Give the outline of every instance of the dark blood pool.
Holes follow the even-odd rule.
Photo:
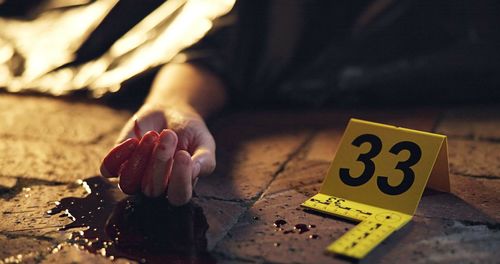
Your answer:
[[[299,231],[299,234],[301,234],[305,232],[309,231],[309,229],[307,225],[305,224],[297,224],[294,226],[294,230],[295,229]]]
[[[285,220],[279,219],[274,222],[274,226],[279,228],[280,227],[286,224],[287,222]]]
[[[104,254],[108,257],[132,259],[142,263],[216,263],[215,259],[206,251],[207,244],[206,233],[208,226],[202,208],[192,202],[182,207],[171,207],[165,199],[152,200],[141,196],[126,196],[113,184],[109,183],[101,177],[93,177],[84,182],[90,189],[90,194],[83,198],[76,198],[72,197],[62,199],[54,209],[50,210],[49,214],[53,215],[61,213],[75,221],[65,226],[60,230],[68,230],[73,228],[84,227],[85,231],[72,233],[71,243],[75,244],[93,253]]]

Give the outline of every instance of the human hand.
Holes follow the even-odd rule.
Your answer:
[[[141,192],[148,197],[155,197],[166,196],[171,204],[178,206],[187,203],[192,195],[192,189],[199,176],[210,174],[214,169],[216,164],[215,155],[215,142],[204,121],[191,107],[170,107],[155,105],[144,105],[127,123],[122,130],[118,140],[119,144],[112,149],[103,160],[101,167],[101,174],[105,177],[119,177],[119,185],[123,192],[129,194],[136,194]]]

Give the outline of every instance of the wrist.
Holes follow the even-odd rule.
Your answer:
[[[151,93],[146,100],[147,104],[168,106],[169,108],[176,107],[196,112],[196,113],[205,118],[222,108],[225,103],[226,97],[224,86],[217,76],[197,66],[189,64],[178,64],[174,65],[167,65],[159,72],[153,84]]]
[[[142,113],[160,112],[167,117],[167,122],[171,122],[179,118],[183,120],[199,120],[204,122],[204,118],[198,110],[189,104],[185,102],[176,102],[172,103],[164,102],[145,102],[141,108],[138,112],[139,116]]]

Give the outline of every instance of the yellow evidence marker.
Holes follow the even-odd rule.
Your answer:
[[[450,192],[448,164],[447,141],[446,136],[355,119],[351,119],[345,131],[336,154],[327,175],[324,180],[319,193],[304,202],[301,206],[324,213],[361,222],[337,240],[327,247],[327,251],[333,253],[359,259],[364,257],[388,236],[408,223],[413,216],[426,186],[441,191]]]

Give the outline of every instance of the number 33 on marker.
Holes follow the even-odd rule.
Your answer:
[[[443,191],[449,191],[449,184],[446,143],[445,136],[354,119],[351,119],[347,127],[327,176],[319,192],[356,201],[413,215],[431,173],[433,171],[429,185],[434,188]],[[435,161],[444,162],[440,165]]]
[[[406,224],[414,214],[426,185],[434,189],[450,192],[447,153],[447,142],[445,136],[370,122],[356,119],[351,119],[345,131],[334,159],[326,176],[319,193],[302,204],[304,207],[346,218],[362,221],[359,225],[329,246],[328,250],[336,253],[358,258],[362,258],[388,235]],[[380,227],[380,231],[373,229]]]

